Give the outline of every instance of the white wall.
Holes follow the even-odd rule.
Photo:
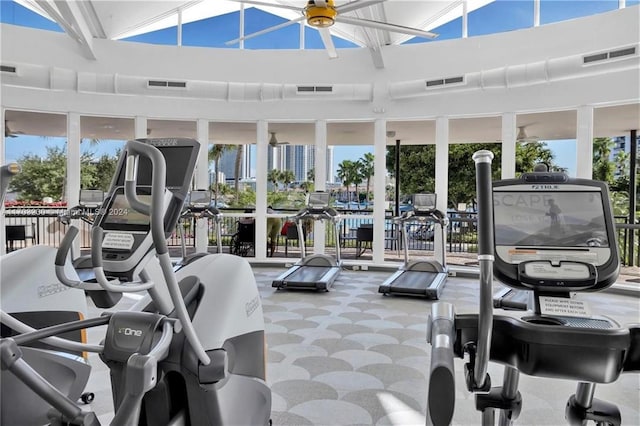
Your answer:
[[[163,46],[94,39],[97,61],[84,59],[78,45],[65,34],[2,25],[1,63],[18,67],[18,77],[2,75],[2,107],[7,108],[62,112],[77,111],[88,114],[112,116],[135,116],[141,114],[158,118],[230,120],[375,119],[452,117],[565,109],[579,106],[637,102],[640,91],[639,55],[587,66],[582,64],[582,55],[639,45],[638,6],[593,16],[529,29],[486,36],[402,46],[388,46],[383,51],[386,69],[374,69],[367,49],[341,49],[339,59],[329,60],[322,50],[248,50]],[[427,90],[425,80],[464,75],[465,84],[444,89]],[[297,84],[334,85],[334,94],[296,95]],[[188,89],[157,89],[145,87],[148,79],[187,81]],[[594,31],[594,28],[610,28],[610,31]]]

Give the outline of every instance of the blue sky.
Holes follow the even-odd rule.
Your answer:
[[[533,0],[520,0],[512,1],[499,0],[470,13],[468,19],[468,32],[470,37],[531,27],[533,23]],[[224,42],[237,37],[239,14],[235,12],[183,25],[183,45],[228,48],[237,48],[237,46],[227,46]],[[540,19],[542,25],[567,19],[575,18],[617,9],[619,0],[564,0],[541,0]],[[0,22],[23,25],[55,31],[62,31],[58,25],[35,14],[10,0],[0,0]],[[15,138],[6,138],[6,160],[16,160],[27,153],[44,155],[44,145],[64,145],[64,138],[48,138],[22,136]],[[298,49],[299,25],[292,25],[277,31],[245,41],[245,49],[277,48]],[[245,9],[245,35],[287,21],[282,18],[264,12],[254,8]],[[568,168],[570,174],[575,174],[575,141],[549,141],[548,145],[554,153],[558,165]],[[176,45],[177,29],[173,27],[129,38],[129,41]],[[435,41],[415,38],[406,43],[433,42],[460,37],[463,21],[459,18],[433,30],[440,35]],[[335,147],[334,160],[335,165],[346,159],[356,160],[368,152],[373,152],[373,146]],[[97,147],[84,142],[81,150],[93,152],[96,156],[113,153],[121,143],[117,141],[104,141]],[[307,27],[305,31],[306,48],[322,49],[323,45],[317,31]],[[337,48],[355,47],[350,42],[334,37],[334,43]],[[627,7],[638,4],[640,0],[626,0]],[[216,31],[211,31],[211,25],[216,25]]]

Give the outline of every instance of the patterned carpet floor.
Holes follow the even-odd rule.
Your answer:
[[[284,270],[277,268],[253,268],[262,298],[268,345],[267,378],[272,390],[272,417],[274,425],[394,425],[424,424],[430,346],[426,343],[426,322],[432,301],[420,298],[384,296],[378,293],[378,286],[392,273],[365,271],[342,271],[330,292],[273,290],[270,282]],[[530,425],[565,425],[564,410],[567,399],[575,392],[575,382],[520,376],[520,388],[523,398],[523,409],[515,424]],[[621,410],[623,424],[640,425],[640,375],[622,375],[614,384],[600,385],[596,388],[596,397],[616,403]],[[580,295],[590,303],[593,312],[615,318],[621,323],[640,323],[640,304],[638,299],[612,294],[600,293]],[[88,388],[97,394],[92,406],[103,424],[107,424],[113,415],[107,371],[98,358],[92,355],[91,362],[94,368]],[[454,303],[457,312],[477,312],[478,286],[476,279],[450,278],[440,299]],[[473,396],[466,391],[463,378],[463,360],[456,360],[456,410],[453,425],[480,425],[480,414],[474,408]],[[489,369],[494,385],[502,381],[502,367],[493,363]],[[93,330],[90,339],[98,338],[103,331]]]

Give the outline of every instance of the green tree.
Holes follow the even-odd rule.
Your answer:
[[[242,160],[244,156],[244,144],[238,144],[237,147],[235,162],[234,167],[234,191],[237,198],[239,191],[239,183],[241,170]]]
[[[366,180],[366,200],[368,204],[370,200],[370,182],[371,178],[374,174],[374,157],[373,153],[368,152],[360,159],[361,165],[360,175]]]
[[[268,171],[267,176],[267,181],[271,183],[273,187],[273,191],[277,191],[278,187],[278,183],[280,180],[281,171],[276,169],[272,169]]]
[[[280,174],[280,178],[279,180],[284,184],[285,188],[288,188],[291,183],[295,180],[295,175],[293,171],[291,170],[282,170]]]
[[[306,179],[307,177],[307,181],[314,182],[315,180],[315,168],[312,168],[307,172]]]
[[[595,138],[593,141],[593,164],[592,177],[593,179],[609,183],[609,184],[613,183],[614,177],[614,173],[616,166],[614,162],[610,161],[611,153],[614,146],[614,141],[609,138]]]
[[[116,170],[119,155],[119,151],[115,156],[103,155],[96,161],[92,161],[89,165],[83,166],[82,174],[88,174],[91,180],[89,184],[82,187],[84,189],[99,189],[103,191],[108,191],[111,185],[112,180]]]
[[[209,148],[208,153],[208,158],[209,162],[214,162],[215,178],[214,187],[215,199],[214,204],[217,205],[217,201],[219,193],[219,184],[218,179],[219,167],[219,163],[220,159],[224,152],[230,149],[233,149],[233,147],[229,145],[215,144]]]
[[[21,167],[21,172],[12,179],[10,186],[11,190],[18,191],[20,200],[41,200],[46,197],[50,197],[57,201],[65,198],[66,178],[66,149],[55,147],[46,147],[46,157],[42,158],[36,155],[28,154],[17,160]],[[85,153],[81,155],[81,169],[88,170],[88,173],[81,173],[81,188],[91,188],[96,175],[96,166],[91,164],[93,153]]]
[[[481,149],[486,149],[492,151],[495,157],[493,161],[493,179],[499,179],[501,172],[501,144],[489,143],[474,143],[472,144],[453,144],[449,145],[448,166],[449,171],[447,196],[449,207],[457,207],[458,203],[473,203],[476,191],[475,186],[475,165],[472,159],[473,153]],[[435,145],[412,145],[410,146],[401,146],[400,177],[400,193],[405,194],[410,194],[422,192],[435,192]],[[530,142],[525,144],[517,144],[516,149],[516,169],[517,173],[532,171],[536,163],[545,162],[554,170],[560,169],[553,163],[553,154],[544,142]],[[386,161],[387,171],[395,178],[395,146],[389,146],[387,150]]]
[[[351,160],[344,160],[338,164],[337,176],[341,181],[345,187],[347,192],[347,202],[351,203],[349,187],[353,182],[353,171],[355,167],[355,163]]]

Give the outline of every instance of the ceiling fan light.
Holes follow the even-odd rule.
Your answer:
[[[327,0],[327,7],[317,7],[313,1],[309,1],[306,8],[304,10],[308,25],[318,28],[326,28],[332,26],[335,22],[335,17],[337,16],[337,12],[335,9],[333,0]]]

